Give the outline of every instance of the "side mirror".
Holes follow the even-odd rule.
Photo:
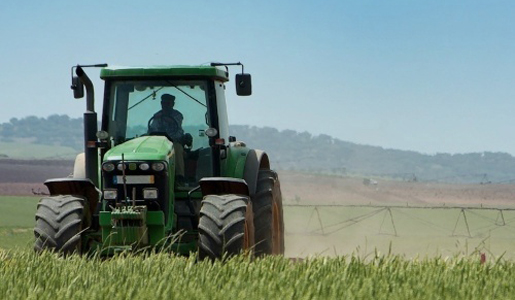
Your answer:
[[[73,76],[72,79],[72,83],[71,88],[73,91],[75,100],[76,99],[83,98],[84,96],[84,86],[82,82],[78,76]]]
[[[252,94],[251,78],[251,74],[242,73],[240,74],[236,74],[235,78],[236,84],[236,91],[237,95],[242,96],[248,96]]]

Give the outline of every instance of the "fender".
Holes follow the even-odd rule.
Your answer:
[[[243,178],[246,182],[248,186],[249,190],[249,194],[252,198],[256,192],[258,175],[260,169],[265,169],[270,170],[270,164],[268,156],[264,151],[255,149],[257,150],[250,150],[247,155],[243,176]]]
[[[99,201],[101,193],[95,186],[91,180],[84,178],[80,179],[74,178],[58,178],[46,180],[44,183],[47,187],[51,196],[60,195],[68,195],[83,196],[87,199],[89,203],[89,207],[91,215],[93,214]]]
[[[225,177],[203,177],[199,182],[202,193],[204,196],[209,195],[235,194],[249,196],[249,190],[247,184],[244,180],[239,178]]]
[[[244,142],[239,141],[233,142],[229,144],[228,150],[228,154],[224,164],[222,164],[222,175],[228,177],[241,178],[243,179],[245,167],[245,163],[247,158],[247,155],[251,149],[248,148]]]
[[[86,170],[85,153],[83,152],[76,156],[74,166],[73,173],[73,178],[86,178]]]
[[[268,156],[264,151],[255,149],[250,149],[246,147],[245,143],[241,142],[234,142],[230,144],[228,158],[226,164],[222,165],[223,169],[222,174],[227,177],[239,178],[244,179],[248,187],[249,192],[249,196],[253,197],[257,187],[257,178],[260,169],[270,169],[270,164]]]

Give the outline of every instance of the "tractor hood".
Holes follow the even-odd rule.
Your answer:
[[[147,160],[160,161],[167,160],[173,155],[173,143],[164,136],[146,136],[144,137],[139,137],[118,145],[107,151],[104,157],[104,161],[118,161],[122,160],[122,153],[124,156],[124,160]]]

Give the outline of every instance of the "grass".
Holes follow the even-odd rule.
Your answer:
[[[515,290],[515,262],[502,255],[494,255],[493,244],[503,241],[502,247],[514,249],[511,223],[515,218],[509,211],[504,214],[506,222],[504,226],[495,225],[497,211],[479,211],[466,214],[472,237],[449,236],[460,217],[460,210],[391,210],[398,236],[392,235],[393,228],[388,210],[373,213],[375,208],[364,207],[346,208],[302,208],[284,207],[287,230],[287,254],[309,246],[309,253],[320,253],[297,263],[283,257],[270,257],[252,260],[243,256],[234,257],[223,263],[217,262],[197,261],[196,256],[180,257],[167,253],[148,255],[121,255],[108,259],[74,256],[63,257],[50,253],[35,254],[32,250],[34,217],[38,197],[0,197],[0,248],[0,293],[4,299],[66,299],[75,298],[98,299],[176,299],[180,298],[207,299],[511,299]],[[448,239],[451,243],[450,255],[439,253],[409,257],[405,254],[395,254],[410,245],[420,250],[432,243],[446,244]],[[482,265],[473,244],[485,239],[481,234],[490,231],[489,259]],[[340,254],[335,257],[327,257],[326,254]],[[296,241],[297,234],[302,242]]]
[[[0,292],[7,299],[67,299],[74,298],[97,299],[311,299],[510,299],[515,289],[515,285],[512,279],[515,272],[515,265],[511,262],[500,262],[481,264],[475,260],[462,258],[448,259],[436,258],[420,260],[406,260],[397,256],[378,256],[369,261],[364,261],[355,256],[332,258],[314,258],[295,263],[283,257],[270,257],[252,261],[240,255],[223,263],[197,262],[194,256],[187,258],[164,254],[145,256],[121,256],[106,260],[74,256],[63,258],[47,253],[37,256],[31,252],[8,252],[0,253]]]
[[[49,145],[35,144],[28,142],[0,142],[0,155],[13,159],[74,159],[78,152],[81,152],[69,147]]]
[[[0,196],[0,248],[7,249],[25,248],[32,247],[34,236],[32,231],[35,224],[35,218],[36,207],[40,197]]]

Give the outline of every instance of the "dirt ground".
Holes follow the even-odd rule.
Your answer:
[[[22,160],[0,159],[0,195],[32,195],[35,193],[47,192],[48,191],[43,183],[46,179],[66,177],[70,174],[73,168],[73,161],[53,160],[33,160],[35,161]]]
[[[284,171],[278,171],[280,179],[284,204],[289,205],[402,205],[425,206],[475,206],[479,205],[496,207],[515,205],[515,184],[452,184],[428,182],[415,182],[372,179],[364,177],[355,177],[333,176]],[[0,195],[29,195],[48,192],[43,181],[52,178],[68,177],[73,168],[73,161],[61,161],[39,160],[33,161],[0,159]]]
[[[515,205],[515,184],[453,184],[422,182],[415,182],[384,180],[366,180],[369,178],[351,177],[341,177],[285,172],[279,172],[283,196],[285,204],[334,205],[402,205],[425,206],[442,206],[447,205],[454,206],[473,206],[477,205],[492,206],[504,206]]]
[[[441,183],[397,181],[372,179],[361,177],[345,177],[318,175],[295,172],[279,171],[284,204],[321,205],[402,205],[425,206],[463,205],[468,206],[482,205],[487,206],[506,206],[515,205],[515,184],[449,184]],[[38,161],[0,160],[0,195],[29,195],[48,192],[43,183],[46,179],[64,177],[69,175],[73,167],[73,161]]]

